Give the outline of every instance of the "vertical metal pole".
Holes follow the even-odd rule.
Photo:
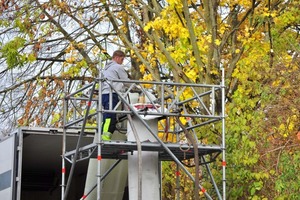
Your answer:
[[[97,136],[98,142],[97,140],[98,144],[97,164],[97,200],[100,200],[101,198],[101,143],[100,145],[101,139],[101,134],[103,117],[102,114],[103,114],[102,101],[102,81],[103,75],[101,63],[101,59],[100,61],[99,72],[99,78],[98,97],[98,123],[97,127],[98,131],[94,134],[98,134],[98,138]]]
[[[180,167],[178,163],[176,165],[176,200],[180,200],[180,174],[181,176],[180,171]],[[179,134],[178,130],[179,132],[179,127],[177,123],[175,124],[174,124],[174,128],[176,136],[176,142],[179,143],[180,143],[180,138],[178,132]],[[177,96],[175,100],[174,98],[174,101],[178,101],[178,100]],[[176,93],[178,93],[178,87],[175,89],[177,90]],[[175,122],[175,116],[173,119],[174,123]],[[178,109],[178,108],[179,107],[175,108]],[[177,107],[177,104],[176,105]]]
[[[159,103],[161,103],[161,107],[164,108],[165,105],[163,104],[165,103],[164,100],[164,87],[165,87],[163,83],[161,86],[161,92],[160,96],[161,94],[160,100],[161,98],[161,102]],[[162,109],[162,114],[164,114],[164,109]]]
[[[65,189],[65,174],[66,170],[65,165],[65,161],[64,157],[66,150],[66,125],[67,107],[67,102],[66,98],[67,88],[66,84],[64,84],[64,90],[65,96],[63,102],[63,131],[62,148],[62,166],[61,170],[62,175],[61,192],[61,198],[62,200],[64,199]]]
[[[215,87],[212,87],[211,100],[211,115],[215,115],[215,102],[216,104],[215,97]]]
[[[225,200],[226,198],[226,163],[225,150],[226,146],[225,141],[225,72],[224,67],[221,68],[222,72],[222,107],[222,162],[223,180],[223,199]]]
[[[176,200],[180,200],[180,168],[178,164],[176,166]]]

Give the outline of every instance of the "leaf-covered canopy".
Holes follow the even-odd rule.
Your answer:
[[[133,79],[198,83],[205,84],[219,83],[221,79],[220,67],[225,68],[227,109],[227,135],[229,162],[228,172],[231,176],[228,180],[228,185],[243,184],[243,187],[230,187],[229,195],[233,198],[255,196],[261,193],[263,197],[270,197],[263,190],[265,182],[274,174],[279,175],[280,170],[270,172],[272,164],[263,162],[264,157],[274,158],[279,154],[268,154],[267,152],[287,144],[299,147],[299,140],[295,138],[299,125],[299,79],[299,52],[300,2],[295,0],[280,1],[260,0],[245,1],[241,0],[165,0],[161,1],[151,0],[116,0],[112,1],[98,0],[52,0],[48,1],[34,0],[2,0],[0,7],[0,117],[2,132],[16,126],[61,126],[63,92],[73,90],[75,80],[84,85],[98,76],[99,69],[116,49],[122,49],[127,53],[126,64]],[[277,186],[276,192],[287,191]],[[205,138],[211,141],[216,140],[214,136]],[[281,181],[287,181],[287,177],[281,177]]]

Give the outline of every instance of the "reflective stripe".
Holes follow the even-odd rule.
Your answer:
[[[1,174],[0,175],[0,191],[8,188],[11,187],[11,177],[12,179],[11,175],[12,171],[10,170],[5,172]]]
[[[111,121],[111,118],[106,118],[104,124],[103,128],[103,132],[108,132]]]

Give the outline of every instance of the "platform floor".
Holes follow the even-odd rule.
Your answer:
[[[173,158],[166,149],[167,147],[177,159],[181,161],[190,159],[194,158],[194,148],[188,144],[170,143],[166,143],[164,148],[160,143],[156,142],[148,142],[146,141],[141,143],[142,151],[147,151],[158,152],[160,161],[172,161]],[[137,151],[137,143],[129,141],[106,141],[101,143],[101,157],[104,159],[127,159],[127,155],[132,152]],[[207,155],[211,155],[209,159],[206,158],[207,162],[211,162],[215,161],[215,159],[222,151],[221,147],[216,145],[205,145],[199,144],[198,147],[199,157]],[[93,143],[86,146],[81,147],[78,152],[78,159],[82,159],[85,157],[89,157],[96,158],[98,144]],[[70,158],[75,154],[75,150],[66,153],[65,156]]]

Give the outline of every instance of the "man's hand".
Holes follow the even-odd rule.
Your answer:
[[[142,87],[139,85],[134,85],[136,86],[129,91],[132,93],[142,93]]]

